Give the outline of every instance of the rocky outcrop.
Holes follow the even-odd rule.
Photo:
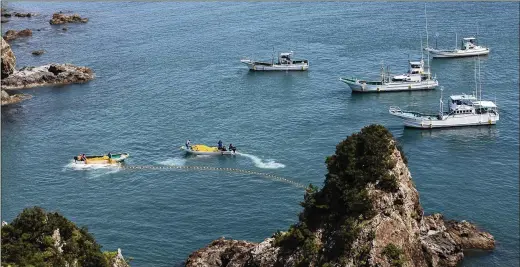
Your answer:
[[[94,72],[88,67],[77,66],[70,64],[50,64],[37,67],[26,67],[16,71],[1,81],[1,85],[2,89],[21,89],[42,86],[78,83],[84,83],[95,78]]]
[[[405,162],[405,158],[393,139],[379,147],[389,147],[391,151],[385,160],[359,163],[349,157],[334,155],[327,159],[329,171],[323,190],[313,194],[313,199],[307,194],[303,203],[304,211],[300,216],[300,222],[284,233],[278,233],[260,243],[220,239],[191,254],[185,265],[190,267],[201,266],[209,267],[240,266],[254,267],[281,266],[321,266],[325,263],[334,266],[455,266],[464,256],[464,249],[494,249],[495,241],[492,235],[481,231],[474,225],[466,221],[447,221],[439,214],[424,216],[419,200],[419,196]],[[331,205],[339,200],[330,199],[327,205],[319,202],[318,213],[308,213],[311,206],[325,198],[329,198],[336,193],[357,200],[359,195],[367,194],[371,207],[370,212],[358,216],[342,215],[343,220],[350,221],[350,224],[331,225],[330,221],[315,224],[317,228],[311,227],[311,223],[302,219],[310,214],[319,216],[310,216],[311,220],[333,217]],[[378,165],[393,166],[388,171],[388,178],[377,179],[358,191],[351,191],[340,185],[337,178],[350,170],[370,181],[359,168],[374,170],[385,170]],[[360,154],[367,150],[351,152],[357,146],[349,141],[350,137],[337,146],[336,154],[341,153],[370,158]],[[358,135],[358,147],[367,147],[374,148],[371,143],[380,136],[364,135],[363,130]],[[327,243],[331,237],[336,239],[338,232],[346,233],[339,236],[345,239]],[[340,250],[333,251],[335,245],[343,243]],[[382,187],[381,184],[390,181],[384,179],[391,179],[390,186]],[[382,126],[376,126],[373,132],[380,133]],[[285,240],[289,247],[276,240]],[[352,179],[351,175],[339,179]],[[352,162],[337,162],[341,159]],[[340,210],[349,208],[335,207]]]
[[[5,90],[1,90],[1,106],[13,104],[15,104],[31,98],[32,98],[32,96],[27,94],[15,94],[11,95],[6,92]]]
[[[49,22],[50,24],[55,25],[69,23],[84,23],[88,22],[88,18],[81,18],[78,14],[68,15],[61,13],[54,13],[52,18]]]
[[[14,54],[11,49],[10,45],[2,38],[1,45],[1,78],[3,79],[7,77],[14,72],[16,63],[16,58]]]
[[[45,53],[45,50],[41,49],[42,50],[36,50],[32,52],[32,55],[41,55]]]
[[[113,267],[128,267],[130,266],[123,256],[120,248],[118,248],[117,252],[106,252],[104,253],[105,255],[108,259],[108,266]]]
[[[3,38],[7,41],[15,40],[16,39],[20,37],[27,37],[32,36],[32,30],[28,29],[25,29],[18,32],[14,30],[9,30],[4,34]]]

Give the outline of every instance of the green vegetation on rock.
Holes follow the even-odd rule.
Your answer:
[[[388,260],[392,267],[399,267],[403,266],[404,262],[403,256],[402,255],[403,253],[401,249],[395,245],[391,243],[390,243],[383,249],[382,254],[383,256],[387,257]]]
[[[1,235],[2,241],[1,256],[2,266],[79,266],[83,267],[90,266],[97,267],[112,266],[112,262],[118,253],[114,252],[105,253],[101,252],[101,246],[95,241],[93,236],[88,231],[86,227],[78,228],[75,224],[56,212],[47,212],[43,209],[39,207],[25,208],[22,213],[9,224],[3,226]]]
[[[395,149],[401,150],[396,144],[390,132],[384,127],[380,125],[371,125],[364,128],[358,133],[354,133],[338,144],[334,155],[327,157],[326,162],[328,172],[322,190],[311,184],[308,188],[301,206],[304,208],[299,217],[299,222],[289,228],[288,232],[275,234],[275,245],[280,246],[286,255],[293,254],[296,250],[300,256],[299,262],[304,265],[311,261],[320,266],[335,263],[342,263],[348,258],[356,257],[362,264],[367,257],[367,247],[355,253],[352,246],[361,231],[363,222],[371,219],[374,215],[372,204],[366,187],[372,186],[377,189],[387,192],[394,192],[399,188],[395,177],[390,174],[390,170],[395,167],[396,162],[391,156]]]

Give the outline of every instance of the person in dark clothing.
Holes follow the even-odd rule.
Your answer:
[[[223,147],[222,142],[220,139],[218,142],[218,150],[222,150]]]
[[[236,147],[234,147],[230,142],[229,147],[229,151],[233,151],[234,154],[236,151]]]

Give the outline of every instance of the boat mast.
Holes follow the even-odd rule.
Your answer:
[[[272,65],[274,65],[274,54],[275,56],[274,45],[273,47],[272,60]]]
[[[425,15],[426,25],[425,27],[426,31],[426,45],[427,49],[429,46],[428,41],[428,31],[427,18],[426,7],[426,3],[425,6]],[[427,54],[428,59],[427,57],[428,63],[427,61],[428,69],[428,80],[432,79],[431,78],[430,67],[430,57],[429,53],[430,53],[429,49],[428,48]]]
[[[476,98],[478,95],[478,91],[477,74],[477,61],[475,58],[474,73],[475,89],[473,93],[473,94]]]
[[[439,113],[440,119],[443,119],[443,99],[442,101],[443,93],[443,87],[440,88],[441,91],[441,95],[439,105],[440,105],[439,108]]]
[[[456,35],[456,40],[455,44],[456,42],[455,49],[456,51],[458,48],[458,43],[457,36],[457,32]]]

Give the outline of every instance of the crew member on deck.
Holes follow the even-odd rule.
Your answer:
[[[218,150],[222,150],[223,147],[222,142],[220,139],[218,142]]]

